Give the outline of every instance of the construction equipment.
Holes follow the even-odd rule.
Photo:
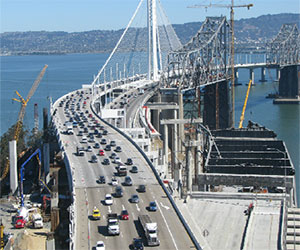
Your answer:
[[[26,100],[20,95],[18,91],[15,91],[17,95],[18,95],[20,99],[13,98],[13,100],[14,100],[21,103],[21,108],[19,112],[18,119],[17,123],[16,123],[14,135],[14,141],[15,139],[17,144],[19,137],[19,135],[23,125],[23,121],[25,113],[26,106],[38,87],[40,82],[43,77],[48,66],[49,65],[45,65],[33,84],[27,96]],[[3,181],[7,174],[9,170],[9,160],[8,160],[5,167],[1,177],[0,180],[1,181]]]
[[[235,84],[234,64],[234,8],[240,8],[247,7],[249,10],[251,6],[252,8],[253,6],[253,4],[240,5],[234,5],[234,0],[231,0],[231,4],[230,5],[216,4],[202,5],[198,5],[188,6],[188,8],[199,8],[203,7],[207,9],[207,8],[211,7],[220,8],[229,8],[231,9],[230,16],[232,36],[231,43],[231,84],[232,102],[232,110],[233,128],[235,125],[235,90],[234,92]]]
[[[244,103],[242,113],[240,118],[239,127],[240,128],[242,128],[243,120],[244,122],[245,111],[247,104],[248,98],[250,91],[250,89],[252,81],[251,78],[248,84],[248,87]]]
[[[39,148],[21,165],[20,173],[21,179],[20,191],[21,195],[21,207],[24,207],[24,203],[23,186],[24,172],[24,168],[25,166],[31,159],[33,157],[36,155],[37,155],[39,156],[38,161],[40,166],[41,152]]]

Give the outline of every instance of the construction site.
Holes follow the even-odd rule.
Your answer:
[[[1,168],[1,189],[0,208],[1,218],[0,223],[1,249],[63,249],[68,248],[68,225],[70,197],[67,179],[63,161],[61,156],[56,138],[51,131],[51,124],[48,118],[48,111],[45,107],[43,110],[43,126],[41,131],[39,131],[38,116],[38,104],[34,104],[34,116],[35,126],[33,132],[36,142],[35,146],[26,148],[22,151],[17,144],[21,136],[23,136],[23,121],[27,104],[35,92],[47,69],[47,65],[45,65],[33,84],[25,100],[16,90],[17,98],[13,100],[21,103],[18,120],[14,128],[13,138],[10,138],[9,145],[9,157],[4,168]]]

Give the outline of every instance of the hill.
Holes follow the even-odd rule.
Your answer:
[[[0,54],[4,55],[19,54],[30,54],[75,53],[93,53],[110,52],[114,47],[123,32],[123,29],[119,30],[97,30],[81,32],[65,32],[59,31],[55,32],[39,31],[17,32],[6,32],[0,34]],[[266,42],[273,38],[278,32],[282,24],[287,23],[297,23],[299,28],[300,14],[278,14],[274,15],[265,15],[253,18],[242,19],[235,21],[235,32],[237,45],[237,49],[259,47],[263,48]],[[179,38],[183,44],[189,41],[194,34],[198,31],[202,23],[200,22],[191,22],[193,23],[177,24],[173,26]]]

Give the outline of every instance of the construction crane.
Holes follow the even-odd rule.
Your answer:
[[[235,82],[234,65],[234,8],[241,8],[245,7],[249,9],[251,8],[249,7],[253,7],[253,4],[239,5],[234,5],[234,0],[231,0],[231,4],[230,5],[216,4],[202,5],[198,5],[188,6],[188,8],[200,8],[204,7],[206,9],[210,7],[219,8],[230,8],[231,12],[230,13],[230,18],[232,34],[231,41],[231,75],[232,73],[231,79],[231,83],[232,103],[232,111],[233,127],[235,127],[235,89],[234,91],[235,86]]]
[[[239,126],[239,128],[242,128],[243,123],[245,114],[245,110],[246,108],[249,95],[252,82],[251,78],[248,84],[248,88],[247,90],[245,99],[242,112],[240,119]]]
[[[49,65],[45,65],[40,73],[34,82],[25,100],[21,95],[20,95],[18,91],[16,91],[14,92],[18,95],[19,99],[13,98],[13,100],[14,100],[21,103],[21,108],[19,112],[18,119],[15,128],[14,136],[14,140],[18,141],[21,130],[23,126],[23,121],[25,113],[26,107],[29,101],[34,94],[40,82],[43,77],[48,66]],[[8,160],[5,167],[1,177],[0,180],[1,181],[3,181],[7,174],[9,170],[9,160]]]

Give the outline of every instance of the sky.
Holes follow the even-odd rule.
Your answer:
[[[140,0],[0,0],[0,33],[18,31],[57,31],[76,32],[94,30],[114,30],[126,27]],[[186,8],[199,3],[200,5],[215,4],[229,5],[232,0],[160,0],[169,19],[172,24],[178,24],[201,21],[205,20],[205,16],[216,16],[225,15],[229,17],[229,8]],[[247,8],[235,8],[235,19],[255,17],[266,14],[293,13],[300,13],[300,0],[235,0],[234,5],[255,4],[249,11]]]

